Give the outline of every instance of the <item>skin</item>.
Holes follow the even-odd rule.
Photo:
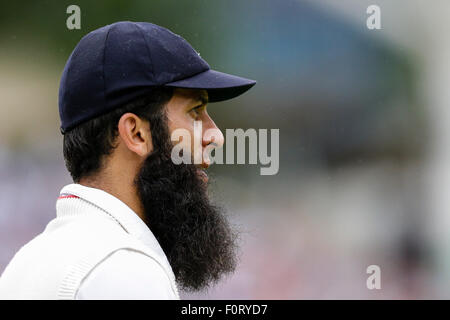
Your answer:
[[[112,154],[104,159],[103,169],[94,176],[81,179],[79,183],[86,186],[101,189],[109,193],[119,199],[131,208],[140,218],[144,220],[144,210],[138,196],[134,180],[144,160],[153,150],[153,146],[149,122],[140,118],[132,113],[126,113],[120,119],[118,125],[118,132],[117,145]],[[166,106],[169,130],[170,133],[181,128],[188,130],[191,134],[191,154],[194,149],[194,121],[202,121],[202,132],[201,147],[196,150],[203,150],[212,143],[221,146],[224,140],[223,135],[207,112],[207,94],[205,90],[177,88]],[[199,167],[208,168],[210,160],[205,158]]]

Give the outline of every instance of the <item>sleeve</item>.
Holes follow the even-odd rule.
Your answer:
[[[135,251],[126,249],[122,249],[115,252],[96,266],[82,282],[76,296],[76,300],[125,300],[129,299],[142,300],[148,300],[159,299],[164,300],[176,298],[172,290],[170,281],[164,270],[156,261],[142,253]]]

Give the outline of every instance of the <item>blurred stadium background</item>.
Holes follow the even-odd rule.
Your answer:
[[[280,170],[276,176],[260,176],[257,165],[218,165],[211,170],[214,177],[213,194],[218,201],[227,207],[232,219],[242,230],[240,263],[236,272],[205,293],[184,294],[182,298],[203,299],[407,299],[450,298],[450,196],[450,111],[450,46],[447,31],[450,26],[450,2],[443,0],[429,2],[417,0],[339,0],[281,0],[103,1],[39,1],[1,2],[0,14],[0,273],[20,247],[40,232],[55,215],[55,202],[61,188],[72,181],[64,168],[57,102],[59,80],[65,61],[80,38],[93,29],[120,20],[149,21],[166,27],[186,38],[215,69],[258,80],[256,87],[237,100],[209,105],[209,109],[220,128],[280,128]],[[366,8],[373,3],[381,7],[381,30],[368,30]],[[381,290],[368,290],[366,268],[373,263],[381,267]],[[81,7],[81,30],[68,30],[66,9],[71,3]]]

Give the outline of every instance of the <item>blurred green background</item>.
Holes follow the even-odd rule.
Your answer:
[[[280,170],[276,176],[260,176],[260,165],[217,165],[212,169],[214,197],[228,209],[232,220],[244,230],[241,241],[241,260],[236,272],[208,291],[183,296],[189,298],[268,299],[449,298],[450,242],[447,188],[450,184],[449,113],[450,48],[446,33],[449,26],[450,2],[438,0],[431,6],[420,0],[376,1],[381,9],[381,30],[368,30],[366,8],[373,3],[365,0],[333,0],[127,1],[111,1],[36,1],[2,2],[0,12],[0,273],[20,247],[43,230],[48,221],[55,216],[55,202],[61,188],[72,181],[64,167],[57,101],[59,79],[66,60],[81,37],[99,27],[121,20],[146,21],[161,25],[184,37],[214,69],[258,80],[256,87],[237,99],[209,105],[209,112],[220,128],[280,128]],[[368,290],[366,268],[373,264],[381,266],[382,290]],[[71,3],[81,7],[81,30],[68,30],[66,9]]]

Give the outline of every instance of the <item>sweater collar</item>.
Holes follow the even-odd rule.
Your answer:
[[[165,254],[157,240],[149,228],[134,211],[123,202],[112,195],[100,189],[88,187],[78,184],[70,184],[62,188],[58,201],[63,201],[67,199],[79,198],[92,204],[101,211],[108,214],[112,218],[128,233],[138,239],[156,252],[159,256],[167,265],[171,270],[170,265]],[[61,211],[57,211],[57,216],[62,217],[65,213]]]

